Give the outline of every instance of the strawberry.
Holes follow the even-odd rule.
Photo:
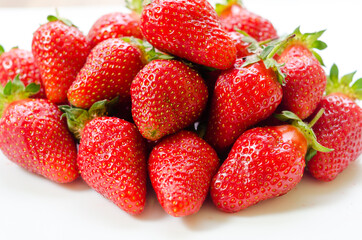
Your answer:
[[[278,65],[273,58],[274,54],[278,48],[288,40],[287,39],[275,44],[274,46],[271,45],[263,50],[260,55],[253,55],[248,57],[246,61],[238,58],[233,68],[223,71],[217,80],[212,97],[205,138],[220,154],[226,153],[239,136],[243,132],[249,127],[265,119],[272,114],[280,103],[282,98],[282,88],[279,81],[282,81],[282,76],[278,71]]]
[[[37,84],[42,85],[42,82],[40,72],[34,61],[33,54],[29,51],[17,48],[13,48],[7,52],[5,52],[3,47],[0,44],[0,85],[5,86],[8,81],[15,78],[15,76],[19,74],[19,79],[26,85],[33,83]],[[41,85],[40,90],[37,94],[31,97],[38,98],[45,98],[44,88]]]
[[[235,45],[229,35],[222,29],[215,10],[207,0],[191,0],[187,1],[169,0],[152,0],[146,2],[141,16],[140,25],[140,29],[147,41],[151,43],[157,49],[188,60],[195,63],[218,69],[226,69],[231,68],[236,58],[236,50]]]
[[[146,155],[146,146],[144,141],[134,124],[118,118],[103,116],[107,113],[106,108],[110,102],[105,100],[94,103],[88,111],[83,109],[76,108],[68,106],[59,107],[64,111],[67,118],[69,128],[80,140],[77,162],[81,176],[89,186],[122,209],[128,213],[134,215],[141,213],[144,208],[146,197],[146,180],[147,176]]]
[[[6,157],[18,165],[29,171],[43,176],[58,183],[67,183],[76,179],[79,176],[76,164],[77,151],[75,142],[64,121],[61,120],[62,113],[57,106],[45,99],[28,99],[30,95],[35,93],[39,90],[40,86],[32,83],[25,88],[23,83],[17,77],[11,82],[10,80],[3,90],[0,95],[0,134],[0,148]]]
[[[49,22],[39,27],[34,33],[32,43],[32,50],[34,57],[36,63],[39,67],[46,93],[47,98],[52,102],[58,104],[67,103],[67,91],[76,77],[79,71],[83,66],[90,51],[90,47],[85,37],[72,23],[67,20],[52,16],[48,16]]]
[[[111,38],[118,38],[128,36],[142,39],[143,37],[140,30],[139,25],[140,18],[139,14],[141,13],[142,9],[142,1],[138,0],[134,0],[132,1],[126,1],[128,8],[133,12],[127,13],[115,12],[103,15],[95,22],[91,28],[88,33],[87,38],[91,47],[92,48],[102,41]]]
[[[69,102],[74,106],[87,109],[91,107],[96,102],[105,99],[109,100],[119,96],[121,102],[127,101],[130,97],[130,88],[132,80],[143,66],[143,58],[140,49],[120,39],[112,38],[102,42],[92,49],[86,62],[80,71],[75,80],[70,87],[67,94]]]
[[[284,49],[279,56],[278,63],[283,64],[280,70],[285,74],[285,84],[283,88],[282,110],[288,110],[293,112],[299,116],[303,120],[313,113],[322,97],[326,87],[326,75],[321,65],[322,61],[320,57],[312,48],[323,49],[327,46],[325,43],[318,40],[324,31],[302,34],[298,27],[294,32],[295,36],[292,41],[288,42]]]
[[[219,165],[219,160],[215,150],[202,139],[192,132],[183,130],[175,134],[167,137],[155,146],[150,155],[148,168],[152,185],[157,195],[158,200],[165,211],[169,214],[176,217],[186,216],[198,212],[204,201],[208,193],[210,184],[212,177],[216,172]]]
[[[229,32],[229,36],[231,37],[235,44],[237,52],[237,58],[240,58],[248,56],[252,54],[253,53],[249,52],[248,47],[250,44],[251,43],[247,42],[244,41],[245,35],[244,35],[241,33],[236,31],[234,32]]]
[[[242,30],[252,37],[258,41],[264,41],[269,39],[273,39],[278,37],[277,32],[274,27],[270,21],[246,9],[243,5],[240,0],[226,0],[224,4],[216,4],[216,11],[219,16],[222,26],[228,31],[232,32],[236,29]]]
[[[323,97],[315,111],[319,111],[321,108],[325,109],[325,113],[313,127],[313,129],[320,143],[335,150],[332,152],[324,153],[318,152],[307,162],[307,168],[311,175],[320,180],[325,181],[330,181],[336,178],[343,170],[347,168],[349,164],[358,158],[362,152],[362,108],[353,100],[362,99],[362,79],[357,80],[353,85],[352,83],[353,77],[355,73],[348,74],[339,79],[337,66],[333,65],[328,79],[327,90],[328,95]]]
[[[303,122],[294,114],[290,112],[283,112],[280,118],[291,119],[292,125],[283,125],[271,127],[260,127],[251,129],[243,133],[237,140],[233,146],[228,156],[214,177],[211,184],[211,196],[214,203],[220,211],[231,212],[237,212],[264,200],[276,197],[285,194],[295,187],[300,181],[304,173],[305,159],[308,147],[312,147],[320,151],[330,151],[330,149],[325,148],[318,143],[312,130],[307,124]]]
[[[182,62],[175,60],[160,60],[154,60],[147,64],[137,75],[133,81],[131,87],[132,111],[132,115],[136,125],[144,138],[154,141],[159,139],[165,136],[176,132],[188,126],[196,121],[202,113],[206,105],[208,97],[207,88],[205,82],[196,71]]]

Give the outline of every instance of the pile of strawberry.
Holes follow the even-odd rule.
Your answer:
[[[132,13],[110,13],[96,21],[86,37],[68,20],[53,16],[48,17],[49,22],[41,26],[33,33],[32,52],[15,48],[6,52],[0,47],[0,148],[7,158],[24,168],[59,183],[69,183],[81,176],[88,185],[130,214],[140,214],[146,205],[146,192],[153,188],[161,205],[167,213],[173,216],[185,216],[198,212],[208,194],[217,208],[226,212],[237,212],[261,201],[285,194],[297,185],[306,171],[321,181],[331,181],[362,153],[362,110],[354,101],[362,98],[362,79],[353,81],[354,72],[339,78],[337,66],[333,65],[327,77],[321,58],[313,49],[323,50],[327,45],[318,39],[324,31],[302,34],[298,28],[288,36],[280,37],[269,21],[249,11],[238,0],[229,0],[214,7],[206,0],[151,0],[143,1],[132,1]]]

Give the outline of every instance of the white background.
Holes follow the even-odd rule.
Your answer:
[[[166,214],[159,205],[152,191],[150,191],[144,212],[136,217],[132,217],[91,189],[80,179],[70,184],[62,185],[51,182],[39,176],[27,172],[8,160],[0,152],[0,239],[56,239],[123,239],[127,237],[134,239],[217,239],[231,237],[238,239],[361,239],[360,228],[362,221],[362,164],[361,157],[333,181],[328,183],[317,182],[308,175],[304,176],[300,184],[286,195],[260,203],[236,214],[228,214],[218,211],[208,198],[198,214],[182,218],[174,218]],[[361,22],[360,12],[362,8],[362,1],[349,1],[305,0],[301,1],[279,0],[243,0],[246,7],[272,21],[279,34],[291,33],[297,26],[301,26],[301,32],[311,32],[327,29],[322,38],[329,46],[321,53],[328,70],[333,63],[337,64],[343,74],[357,70],[356,77],[362,77]],[[32,34],[40,24],[45,22],[47,14],[54,14],[54,7],[36,8],[0,8],[0,43],[7,49],[16,46],[30,50]],[[72,20],[86,34],[94,21],[104,14],[115,11],[124,11],[121,5],[101,5],[94,6],[58,7],[61,15]]]

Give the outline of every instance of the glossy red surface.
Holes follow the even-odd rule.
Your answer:
[[[36,63],[39,67],[46,93],[48,99],[57,104],[62,104],[67,103],[67,91],[76,77],[79,71],[83,66],[91,49],[84,35],[77,28],[68,26],[59,21],[53,21],[40,26],[33,35],[32,46],[32,51]]]
[[[211,196],[215,205],[221,210],[227,212],[237,212],[261,201],[285,194],[298,184],[303,175],[305,163],[304,159],[307,149],[307,141],[301,132],[295,127],[288,125],[274,127],[256,128],[249,130],[241,135],[233,146],[227,158],[213,179],[211,187]]]
[[[139,22],[140,18],[137,14],[133,13],[128,13],[114,12],[112,13],[106,14],[100,17],[92,26],[88,33],[87,38],[91,47],[92,48],[101,42],[107,39],[112,38],[119,38],[127,36],[131,36],[142,39],[143,37],[140,30],[139,26]]]
[[[205,138],[217,151],[222,152],[228,149],[247,128],[265,119],[272,114],[280,103],[282,98],[282,90],[281,86],[278,82],[275,73],[270,69],[267,70],[262,62],[260,62],[244,67],[240,67],[243,63],[243,59],[238,59],[235,65],[235,67],[222,73],[217,80],[211,102],[210,114]]]
[[[210,182],[212,177],[216,172],[219,165],[219,160],[215,151],[202,139],[194,133],[186,131],[181,131],[162,140],[155,147],[152,151],[149,158],[149,172],[152,185],[157,195],[158,200],[165,211],[170,215],[178,217],[190,215],[198,212],[204,201],[209,191]]]
[[[226,69],[231,68],[236,58],[236,49],[232,40],[221,26],[216,13],[211,4],[205,0],[182,0],[178,1],[172,0],[156,0],[145,6],[141,18],[140,27],[144,36],[153,46],[162,51],[170,53],[179,57],[184,58],[192,62],[219,69]]]
[[[107,39],[92,49],[84,65],[77,75],[75,80],[70,87],[67,94],[69,102],[74,106],[89,109],[95,102],[106,99],[110,100],[118,96],[119,96],[121,103],[130,99],[130,87],[133,79],[143,66],[141,51],[132,45],[119,39]]]
[[[143,211],[146,199],[146,178],[147,174],[146,163],[146,152],[145,143],[134,125],[121,119],[108,117],[100,117],[92,120],[86,124],[82,134],[77,161],[81,175],[88,185],[108,199],[115,203],[118,207],[131,214],[138,214]]]
[[[220,19],[221,23],[224,28],[229,31],[235,31],[235,28],[239,29],[244,31],[259,42],[260,41],[277,38],[278,36],[276,30],[270,21],[250,11],[243,7],[238,4],[233,4],[222,13],[221,12]]]
[[[5,110],[3,115],[0,119],[0,146],[1,150],[7,158],[29,171],[39,174],[53,181],[61,183],[71,182],[79,176],[76,164],[77,151],[75,143],[71,134],[68,130],[64,120],[60,120],[62,113],[57,106],[43,99],[28,99],[14,102],[9,105]]]
[[[350,163],[358,158],[362,152],[362,109],[356,103],[346,96],[337,93],[323,97],[316,110],[317,113],[323,107],[326,111],[313,127],[313,129],[316,135],[318,142],[324,146],[334,149],[334,151],[326,153],[319,152],[307,163],[307,168],[312,175],[318,179],[325,181],[330,181],[336,178]]]
[[[321,65],[306,46],[302,44],[293,44],[286,49],[285,49],[278,60],[279,64],[285,64],[281,67],[281,71],[286,75],[285,80],[285,84],[283,87],[283,96],[281,109],[291,111],[297,115],[302,119],[309,117],[314,112],[324,93],[327,82],[326,74]]]
[[[157,140],[165,136],[176,132],[188,126],[196,121],[201,115],[205,108],[208,97],[207,87],[203,80],[197,72],[180,61],[172,60],[154,60],[145,66],[137,75],[133,81],[131,86],[132,108],[132,115],[135,122],[141,133],[146,139],[153,140]]]

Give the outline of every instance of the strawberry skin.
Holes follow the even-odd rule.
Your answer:
[[[6,157],[20,166],[31,172],[42,175],[46,178],[59,183],[66,183],[74,180],[79,176],[76,164],[76,160],[77,154],[75,142],[71,134],[68,130],[65,121],[61,120],[62,113],[55,105],[44,99],[26,99],[10,103],[6,108],[0,120],[0,148]]]
[[[281,68],[281,72],[285,74],[285,84],[283,87],[282,109],[292,111],[302,119],[304,119],[310,116],[316,108],[321,99],[326,88],[327,80],[325,72],[321,65],[308,48],[303,43],[294,43],[289,46],[283,51],[278,60],[279,63],[284,64]]]
[[[257,41],[264,41],[269,39],[273,39],[278,37],[277,32],[274,27],[270,21],[248,10],[236,2],[235,4],[231,4],[221,12],[219,13],[220,21],[222,25],[226,30],[231,32],[237,29],[244,31]]]
[[[194,70],[180,61],[172,60],[154,60],[145,66],[137,75],[133,81],[131,87],[132,109],[132,115],[135,122],[143,137],[149,140],[155,141],[165,136],[176,132],[188,126],[196,121],[202,113],[206,105],[208,97],[207,87],[200,75]]]
[[[307,149],[307,141],[303,134],[296,127],[289,125],[283,125],[275,127],[256,128],[246,131],[241,135],[233,146],[227,158],[214,177],[211,186],[211,196],[214,203],[220,211],[229,212],[237,212],[261,201],[282,195],[291,190],[302,179],[305,163],[304,159]]]
[[[35,32],[33,36],[32,47],[32,52],[37,65],[39,66],[47,98],[52,102],[58,104],[67,103],[67,92],[79,71],[83,66],[90,51],[90,47],[84,35],[76,28],[72,26],[69,26],[58,20],[49,22],[39,27]]]
[[[107,39],[92,49],[85,64],[70,87],[67,94],[69,102],[74,106],[87,109],[95,102],[105,99],[111,100],[119,95],[121,103],[122,102],[130,98],[130,88],[132,81],[135,76],[143,66],[141,51],[136,47],[119,39]]]
[[[321,144],[334,149],[334,151],[326,153],[317,152],[317,153],[307,164],[308,171],[316,178],[323,181],[330,181],[334,179],[353,161],[357,159],[362,152],[362,109],[351,99],[345,95],[338,93],[334,93],[327,96],[323,97],[316,110],[317,111],[322,108],[326,110],[317,123],[313,127],[313,128],[318,140]]]
[[[238,59],[234,68],[224,71],[219,77],[216,83],[211,102],[211,108],[205,138],[218,152],[225,152],[247,128],[265,119],[272,114],[280,103],[282,98],[282,90],[281,86],[278,82],[276,74],[271,68],[267,69],[262,61],[243,67],[244,59]]]
[[[217,15],[214,9],[207,0],[152,0],[149,4],[144,7],[141,17],[140,24],[141,31],[146,39],[157,49],[188,60],[195,63],[219,69],[226,69],[231,68],[236,59],[236,49],[232,40],[225,30],[221,28]]]
[[[30,51],[16,48],[14,48],[2,54],[0,52],[0,82],[2,86],[5,86],[8,81],[15,78],[15,76],[19,74],[19,79],[26,85],[33,83],[37,84],[42,85],[42,82],[39,68],[35,64],[33,55]],[[31,97],[38,98],[45,98],[44,87],[41,86],[39,93]]]
[[[208,193],[211,180],[213,176],[216,172],[219,165],[219,160],[215,150],[202,139],[192,132],[183,130],[175,134],[167,137],[155,146],[150,155],[148,168],[152,185],[157,195],[157,197],[161,205],[168,214],[177,217],[186,216],[198,212]]]
[[[96,21],[88,32],[87,39],[91,47],[92,48],[101,42],[107,39],[112,38],[118,38],[127,36],[131,36],[142,39],[143,37],[140,30],[139,26],[139,22],[140,18],[136,13],[126,13],[114,12],[102,16]]]
[[[146,149],[145,144],[135,125],[124,120],[112,117],[100,117],[92,120],[87,123],[82,132],[77,161],[81,175],[87,184],[105,197],[113,202],[119,207],[128,213],[134,215],[141,213],[144,208],[146,196],[146,178],[147,174],[146,157]]]

